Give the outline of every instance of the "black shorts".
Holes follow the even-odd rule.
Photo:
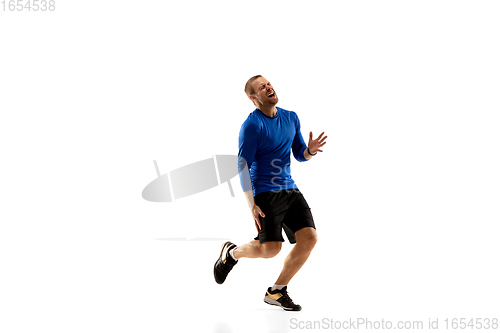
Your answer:
[[[285,242],[282,233],[282,228],[284,229],[288,239],[292,244],[296,243],[295,232],[305,227],[315,227],[314,221],[309,207],[301,192],[297,189],[272,191],[258,193],[254,198],[256,204],[266,216],[264,217],[259,216],[261,227],[260,231],[255,239],[262,243],[272,241],[278,241]]]

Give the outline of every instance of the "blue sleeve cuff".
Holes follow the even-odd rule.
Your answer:
[[[303,148],[299,151],[298,157],[297,155],[295,156],[296,160],[300,161],[298,162],[302,162],[309,161],[304,157],[304,153],[307,148],[307,147]]]

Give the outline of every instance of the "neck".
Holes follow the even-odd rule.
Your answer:
[[[270,117],[274,117],[277,113],[277,109],[275,105],[265,106],[261,105],[257,108],[267,116]]]

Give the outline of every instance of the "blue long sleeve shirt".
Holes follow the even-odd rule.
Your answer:
[[[252,189],[254,196],[262,192],[298,188],[290,175],[290,151],[292,151],[295,159],[301,162],[308,161],[304,157],[304,150],[308,148],[300,132],[300,121],[295,112],[277,107],[277,114],[273,117],[269,117],[257,108],[250,114],[241,127],[239,135],[239,142],[238,165],[241,185],[244,191]],[[247,178],[249,173],[245,170],[249,170],[250,179]]]

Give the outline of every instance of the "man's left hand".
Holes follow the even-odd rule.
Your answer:
[[[326,140],[327,136],[325,136],[323,137],[324,132],[322,132],[318,138],[314,140],[313,139],[313,134],[314,133],[310,132],[309,139],[308,148],[311,154],[315,154],[318,152],[323,152],[320,148],[326,144],[325,138]]]

